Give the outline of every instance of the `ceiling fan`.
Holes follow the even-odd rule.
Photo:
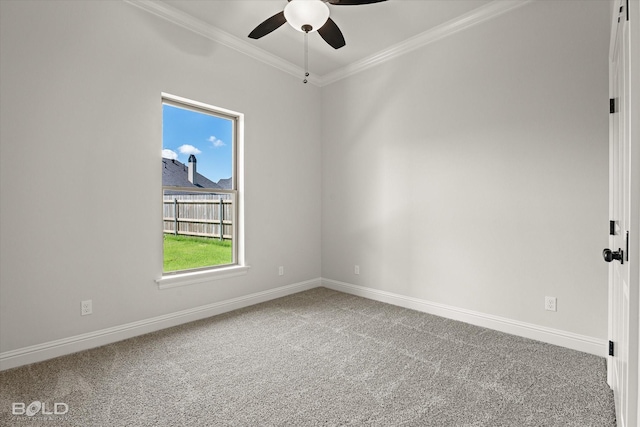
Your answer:
[[[289,0],[283,11],[278,13],[267,19],[256,27],[248,36],[253,39],[258,39],[272,32],[287,22],[295,29],[301,32],[307,33],[317,31],[324,40],[335,49],[343,47],[346,43],[342,33],[334,21],[329,17],[330,10],[327,4],[339,6],[344,5],[361,5],[381,2],[387,0]]]

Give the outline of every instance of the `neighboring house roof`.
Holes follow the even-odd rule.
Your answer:
[[[232,178],[229,178],[225,179],[220,179],[217,183],[217,185],[226,190],[231,190],[232,188]]]
[[[188,166],[176,160],[162,158],[163,168],[163,173],[162,178],[163,182],[163,186],[169,186],[188,187],[201,188],[222,189],[224,188],[200,174],[196,172],[196,184],[191,183],[188,178]]]

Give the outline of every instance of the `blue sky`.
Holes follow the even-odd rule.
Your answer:
[[[162,157],[177,160],[186,164],[190,155],[195,154],[197,161],[197,172],[214,182],[232,177],[232,140],[233,124],[231,120],[169,105],[163,103],[163,144]]]

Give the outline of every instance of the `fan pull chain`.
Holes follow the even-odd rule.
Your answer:
[[[305,77],[303,83],[307,84],[308,82],[307,76],[308,77],[309,77],[308,66],[308,32],[307,30],[304,34],[304,57]]]

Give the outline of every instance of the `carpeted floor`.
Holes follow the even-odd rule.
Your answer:
[[[68,356],[0,373],[0,425],[83,426],[312,426],[361,425],[384,426],[525,426],[600,427],[615,426],[614,398],[606,382],[606,362],[602,358],[322,288],[318,288],[248,308]],[[45,412],[65,412],[66,404],[69,411],[62,415],[12,415],[13,403],[23,402],[25,412],[31,402],[44,402]]]

